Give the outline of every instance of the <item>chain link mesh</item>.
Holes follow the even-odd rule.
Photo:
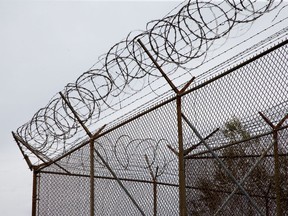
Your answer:
[[[287,165],[288,159],[288,140],[287,121],[282,125],[282,129],[273,133],[270,125],[259,115],[259,110],[276,126],[287,114],[287,82],[288,78],[287,71],[287,45],[286,45],[248,64],[204,87],[192,92],[185,96],[185,105],[184,112],[202,135],[207,136],[216,129],[221,128],[214,135],[206,140],[207,144],[213,148],[215,152],[239,182],[246,178],[242,185],[249,195],[257,205],[263,215],[277,215],[276,192],[277,184],[275,178],[276,173],[275,162],[276,158],[273,143],[278,142],[280,190],[280,208],[283,215],[288,215],[287,207],[288,199]],[[216,160],[208,151],[202,143],[196,147],[186,158],[187,207],[189,215],[234,215],[259,215],[246,197],[239,189]],[[195,145],[200,141],[187,125],[185,131],[191,138],[186,146]],[[269,151],[259,160],[265,150]],[[229,201],[223,205],[224,201],[230,196]],[[230,195],[236,187],[235,194]],[[256,164],[257,159],[261,162]],[[276,133],[278,137],[274,137]]]
[[[285,121],[274,133],[270,125],[260,116],[259,111],[276,126],[287,113],[287,44],[254,61],[198,89],[190,89],[188,93],[182,96],[182,112],[194,125],[202,136],[207,138],[206,143],[213,148],[215,152],[239,182],[243,181],[242,185],[264,215],[276,215],[277,203],[276,204],[275,159],[274,144],[277,140],[279,159],[279,186],[281,190],[280,206],[283,215],[288,215],[287,205],[288,189],[288,125]],[[94,142],[93,150],[101,155],[106,164],[95,153],[94,164],[94,211],[95,215],[141,215],[135,203],[142,209],[145,215],[175,215],[179,214],[178,142],[176,102],[173,98],[119,125],[106,129]],[[236,188],[235,183],[229,178],[227,174],[191,129],[187,122],[183,121],[183,137],[185,149],[186,201],[188,215],[212,215],[216,212],[220,215],[255,215],[257,212],[242,191]],[[90,148],[88,142],[50,164],[40,167],[37,172],[38,187],[37,194],[37,215],[89,215],[91,190],[90,183]],[[228,204],[222,205],[229,196]],[[235,188],[235,193],[230,195]]]

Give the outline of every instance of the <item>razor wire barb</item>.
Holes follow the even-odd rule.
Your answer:
[[[151,92],[156,91],[150,84],[162,77],[137,41],[141,39],[148,48],[159,65],[164,68],[167,75],[172,75],[184,70],[191,70],[198,67],[205,61],[208,51],[212,49],[215,42],[228,36],[232,31],[244,24],[251,23],[266,13],[271,11],[280,5],[282,1],[269,0],[259,6],[256,1],[233,1],[229,0],[217,1],[202,1],[196,0],[183,3],[174,11],[161,19],[152,21],[147,24],[146,30],[139,33],[132,32],[123,40],[116,44],[104,55],[100,57],[98,62],[88,71],[84,73],[73,83],[69,83],[62,92],[65,97],[75,108],[82,122],[88,125],[96,125],[99,119],[103,118],[104,113],[119,110],[125,105],[130,97],[148,87]],[[32,147],[35,151],[52,158],[60,155],[81,142],[84,136],[79,138],[81,127],[61,97],[57,95],[51,99],[48,105],[36,112],[30,121],[17,129],[17,135]],[[24,145],[22,150],[32,153]],[[207,12],[211,16],[206,16]]]

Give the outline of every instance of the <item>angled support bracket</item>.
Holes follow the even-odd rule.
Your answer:
[[[202,141],[200,141],[200,142],[195,145],[194,145],[189,148],[185,150],[184,151],[184,156],[186,156],[192,151],[198,147],[198,146],[202,144]],[[207,136],[203,139],[206,140],[213,136],[218,130],[219,132],[219,128],[218,128],[215,130]]]
[[[179,156],[179,152],[172,147],[171,145],[167,145],[167,148],[173,152],[178,158]]]
[[[46,164],[53,161],[48,157],[47,157],[43,154],[40,152],[36,150],[22,139],[23,138],[18,137],[13,131],[12,134],[23,155],[24,157],[24,158],[28,164],[28,165],[31,170],[39,168],[39,166],[33,166],[28,156],[24,154],[24,153],[21,147],[20,148],[20,143],[31,152],[40,160],[45,164]],[[57,166],[65,172],[70,174],[70,172],[63,167],[57,163],[54,164]]]
[[[181,113],[181,98],[183,94],[184,94],[186,90],[191,84],[194,80],[195,78],[194,76],[191,80],[187,82],[181,90],[178,90],[178,89],[165,73],[142,42],[139,38],[137,41],[146,53],[156,67],[167,82],[171,88],[176,94],[177,112],[177,118],[178,138],[178,142],[179,148],[178,152],[168,145],[167,147],[174,153],[178,155],[179,177],[179,202],[180,216],[186,216],[187,214],[186,203],[186,193],[185,172],[185,163],[184,158],[183,139],[182,122]]]
[[[260,210],[260,209],[256,203],[250,196],[243,187],[237,180],[219,157],[213,150],[206,142],[203,137],[202,137],[198,131],[191,123],[186,116],[182,113],[182,116],[185,121],[189,126],[195,134],[205,146],[217,161],[224,170],[229,177],[237,186],[251,203],[255,209],[259,214],[264,216],[264,215]]]
[[[262,160],[267,154],[272,147],[274,145],[272,144],[274,143],[270,144],[266,150],[262,152],[261,156],[259,157],[255,163],[249,170],[246,174],[239,182],[240,185],[244,185],[243,184],[249,176],[253,171],[259,164]],[[233,196],[237,191],[238,189],[238,187],[235,187],[235,188],[232,192],[226,199],[222,204],[219,209],[218,209],[214,215],[215,216],[225,207],[228,202]]]
[[[13,137],[17,144],[17,145],[21,152],[28,166],[31,171],[35,168],[34,167],[29,158],[25,153],[21,147],[21,146],[17,137],[15,133],[13,131],[12,133]]]

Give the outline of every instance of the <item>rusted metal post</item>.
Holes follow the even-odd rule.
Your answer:
[[[33,165],[30,160],[29,158],[25,153],[21,147],[16,135],[13,131],[12,133],[12,137],[13,135],[15,142],[16,140],[17,145],[20,150],[20,151],[22,154],[30,170],[33,171]]]
[[[14,138],[21,151],[24,156],[24,158],[26,161],[28,165],[31,170],[33,169],[33,165],[30,160],[28,156],[24,154],[24,152],[20,146],[20,143],[32,153],[40,160],[44,163],[40,165],[46,165],[47,163],[51,163],[54,161],[39,151],[36,150],[30,145],[21,138],[17,136],[13,131],[12,133]],[[59,165],[59,164],[55,162],[55,165],[59,167],[61,169],[68,173],[71,173],[63,167]]]
[[[94,207],[95,209],[94,204],[95,203],[94,200],[95,189],[94,180],[94,140],[90,140],[90,216],[94,216]]]
[[[64,101],[65,103],[69,108],[73,114],[74,116],[80,124],[85,131],[87,135],[91,138],[92,136],[92,134],[86,126],[82,121],[73,107],[70,103],[65,97],[62,92],[59,92],[59,93],[61,97]]]
[[[192,77],[192,79],[188,81],[180,91],[178,89],[161,68],[148,50],[145,46],[141,41],[142,40],[138,39],[138,42],[147,54],[153,63],[170,86],[172,90],[176,93],[177,113],[178,138],[178,158],[179,174],[178,172],[179,178],[179,212],[180,216],[185,216],[187,215],[186,204],[186,191],[185,174],[185,170],[184,153],[185,155],[183,144],[183,131],[182,127],[181,106],[181,98],[182,96],[191,84],[195,78],[196,77]],[[177,152],[168,146],[175,154]]]
[[[32,216],[36,216],[37,214],[37,198],[38,200],[37,194],[37,190],[38,190],[37,186],[38,184],[37,180],[38,176],[37,178],[37,173],[34,169],[33,171],[33,182],[32,197]]]
[[[156,61],[148,50],[145,46],[140,39],[137,40],[138,42],[146,53],[153,63],[170,86],[173,90],[173,91],[177,93],[179,92],[175,85],[173,83],[165,73]]]
[[[150,165],[148,157],[149,156],[145,155],[145,159],[151,176],[153,183],[153,216],[156,216],[157,214],[157,183],[158,171],[159,167],[157,165],[156,170],[154,175],[153,171],[151,167],[151,163]]]
[[[282,216],[281,198],[280,173],[279,150],[278,152],[278,130],[282,125],[288,118],[288,114],[287,114],[279,121],[277,125],[274,125],[263,113],[259,112],[260,115],[267,124],[273,129],[273,133],[274,157],[274,178],[276,197],[276,215],[278,216]]]
[[[153,179],[153,207],[154,211],[153,209],[154,216],[157,216],[157,183],[156,179]]]
[[[19,147],[20,145],[20,143],[31,152],[40,160],[44,163],[48,163],[46,162],[50,160],[49,159],[48,157],[44,155],[40,152],[36,150],[30,145],[26,142],[21,138],[22,137],[17,136],[13,131],[12,134],[14,138],[18,145]]]
[[[156,176],[153,180],[153,198],[154,196],[153,201],[154,215],[155,216],[157,216],[157,207],[158,209],[157,204],[157,180]]]
[[[273,135],[274,153],[274,171],[275,169],[274,176],[275,185],[276,195],[276,210],[277,216],[282,216],[281,199],[281,194],[280,177],[280,164],[279,160],[278,143],[278,134],[277,130],[274,130]]]
[[[186,204],[186,193],[185,174],[185,165],[184,156],[183,137],[182,119],[181,112],[181,96],[178,96],[176,100],[177,106],[177,116],[178,136],[178,145],[179,150],[178,154],[179,160],[178,164],[179,168],[179,204],[180,216],[185,216],[187,215]]]
[[[75,117],[78,121],[89,137],[90,139],[90,166],[90,186],[93,191],[90,191],[90,202],[93,197],[93,201],[90,204],[90,214],[94,216],[94,154],[95,152],[98,158],[99,158],[121,187],[132,202],[140,212],[143,216],[145,215],[144,212],[128,191],[124,186],[115,173],[96,148],[94,148],[94,144],[95,138],[96,140],[99,135],[99,134],[105,126],[105,125],[97,132],[93,135],[86,126],[81,120],[76,111],[70,103],[60,91],[59,93],[64,101],[72,112]],[[92,151],[94,152],[92,154],[91,150]],[[92,178],[93,175],[93,180]]]

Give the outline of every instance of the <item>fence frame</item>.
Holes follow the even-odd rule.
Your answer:
[[[95,134],[92,134],[82,121],[73,107],[61,92],[60,93],[63,100],[70,109],[74,116],[82,127],[87,132],[88,139],[81,144],[54,160],[47,158],[38,152],[12,131],[13,136],[25,160],[29,167],[33,172],[32,212],[32,216],[37,216],[38,195],[40,172],[47,173],[43,169],[53,164],[60,168],[67,175],[74,175],[57,163],[60,160],[86,145],[90,144],[90,215],[94,216],[95,184],[94,180],[96,177],[94,171],[94,160],[95,154],[98,156],[109,171],[122,189],[142,215],[145,215],[145,213],[122,183],[123,178],[118,178],[113,170],[97,150],[94,145],[96,140],[100,137],[160,107],[173,101],[176,101],[177,128],[178,130],[178,149],[176,150],[171,147],[167,146],[170,150],[174,152],[178,159],[179,177],[179,184],[169,186],[179,187],[179,215],[183,216],[187,215],[186,198],[186,192],[187,186],[185,180],[185,160],[196,156],[197,155],[187,156],[194,148],[203,143],[208,150],[216,159],[226,171],[252,204],[259,214],[263,215],[257,205],[241,185],[260,161],[267,153],[271,146],[263,152],[255,163],[255,167],[252,167],[244,178],[240,182],[235,179],[232,174],[230,176],[229,171],[214,152],[217,150],[209,147],[205,140],[219,130],[217,129],[205,138],[201,136],[193,125],[182,112],[182,97],[215,81],[254,61],[279,48],[287,44],[288,40],[283,41],[275,46],[255,56],[205,82],[192,88],[188,89],[195,77],[186,83],[183,88],[179,90],[168,77],[154,59],[142,42],[138,40],[139,43],[174,92],[175,96],[139,114],[104,132],[103,131],[106,125],[102,126]],[[274,167],[275,173],[274,177],[277,188],[276,193],[277,216],[283,215],[280,204],[281,196],[279,182],[279,162],[278,139],[278,131],[288,127],[282,127],[284,122],[288,119],[288,114],[280,121],[275,125],[263,114],[260,111],[259,114],[272,129],[272,131],[266,134],[273,134],[273,143],[275,162]],[[183,124],[182,119],[186,122],[200,140],[198,144],[185,149],[183,146]],[[154,215],[157,215],[157,184],[164,184],[157,181],[157,171],[154,173],[149,167],[152,181],[146,183],[153,184],[153,189],[154,199],[153,203],[154,209],[153,208]],[[22,145],[30,151],[43,163],[38,166],[33,166],[29,158],[24,152],[21,146]],[[236,191],[235,189],[223,204],[218,210],[215,215],[225,206],[229,199]],[[147,158],[147,164],[149,164],[148,157]]]

